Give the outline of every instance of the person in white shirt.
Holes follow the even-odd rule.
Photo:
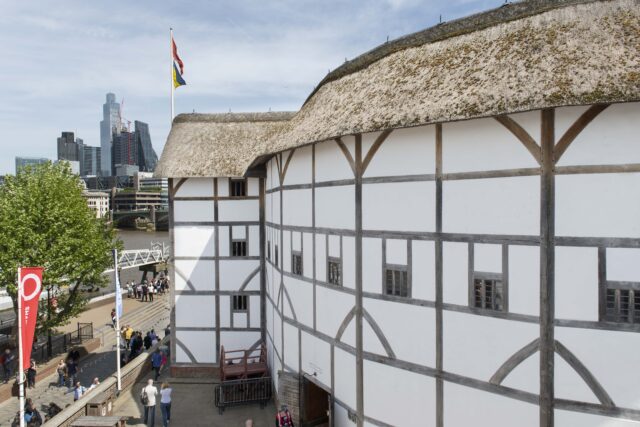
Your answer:
[[[99,384],[100,386],[100,382],[98,377],[95,377],[92,383],[88,389],[87,391],[90,391],[97,387]]]
[[[141,397],[144,407],[144,424],[151,427],[155,425],[155,417],[156,397],[158,394],[158,390],[153,384],[153,380],[149,379],[146,386],[142,389],[141,393]]]
[[[172,388],[170,387],[168,382],[163,382],[160,390],[161,398],[160,402],[161,404],[161,408],[163,424],[163,427],[167,427],[170,422],[171,412],[171,398]]]

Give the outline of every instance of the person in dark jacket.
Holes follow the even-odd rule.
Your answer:
[[[147,332],[146,336],[145,336],[143,341],[145,349],[147,350],[151,347],[152,343],[152,340],[150,332]]]

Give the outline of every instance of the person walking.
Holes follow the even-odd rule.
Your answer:
[[[291,415],[286,405],[282,405],[276,416],[276,427],[294,427]]]
[[[74,402],[78,400],[86,393],[87,389],[83,386],[81,384],[78,380],[75,385],[75,387],[73,391],[74,395]]]
[[[153,283],[152,283],[148,286],[149,302],[153,302],[155,290],[155,287]]]
[[[126,328],[124,336],[126,345],[126,348],[129,349],[132,336],[133,336],[133,332],[134,332],[130,325],[127,325]]]
[[[157,381],[159,377],[160,373],[160,369],[162,365],[162,356],[159,349],[156,349],[153,353],[151,357],[152,370],[155,372],[155,380]]]
[[[167,427],[170,422],[171,414],[171,397],[172,389],[168,382],[162,382],[160,393],[161,397],[161,401],[160,399],[163,427]]]
[[[116,311],[114,307],[111,311],[110,316],[112,324],[112,326],[115,330],[116,326]]]
[[[92,383],[88,389],[87,392],[91,391],[97,387],[99,384],[100,386],[100,382],[98,377],[95,377]]]
[[[153,427],[155,424],[155,415],[156,397],[158,393],[157,388],[153,384],[154,380],[149,379],[146,386],[142,389],[141,394],[141,400],[144,407],[144,424],[149,427]]]
[[[67,373],[67,365],[62,358],[57,366],[56,371],[58,375],[58,385],[59,387],[63,387],[66,383]]]
[[[77,376],[77,364],[72,357],[69,357],[66,364],[67,370],[67,376],[69,380],[69,387],[72,388],[76,382]]]
[[[148,300],[148,295],[149,289],[147,284],[145,280],[142,285],[142,297],[141,302],[149,301]]]
[[[27,387],[30,388],[35,388],[36,376],[37,372],[36,368],[36,364],[35,360],[32,359],[29,367],[27,370]]]
[[[151,345],[152,341],[150,332],[147,332],[146,336],[144,337],[143,342],[146,351],[147,350],[151,347]]]

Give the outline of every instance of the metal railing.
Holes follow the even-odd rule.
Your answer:
[[[253,403],[260,403],[262,409],[272,399],[272,382],[271,377],[255,378],[227,381],[215,386],[215,405],[221,415],[226,407],[231,406]]]
[[[83,342],[93,338],[93,323],[78,323],[78,327],[75,331],[51,337],[51,357],[48,356],[47,343],[47,337],[40,337],[40,341],[34,344],[31,357],[34,360],[39,364],[43,363],[61,354],[65,354],[75,346],[82,344]]]

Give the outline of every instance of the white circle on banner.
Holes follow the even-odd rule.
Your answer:
[[[41,289],[41,280],[39,276],[33,273],[29,273],[23,277],[21,283],[20,282],[22,296],[25,301],[29,301],[36,297],[39,293]],[[29,279],[33,280],[36,284],[35,290],[29,295],[25,295],[25,284]]]

